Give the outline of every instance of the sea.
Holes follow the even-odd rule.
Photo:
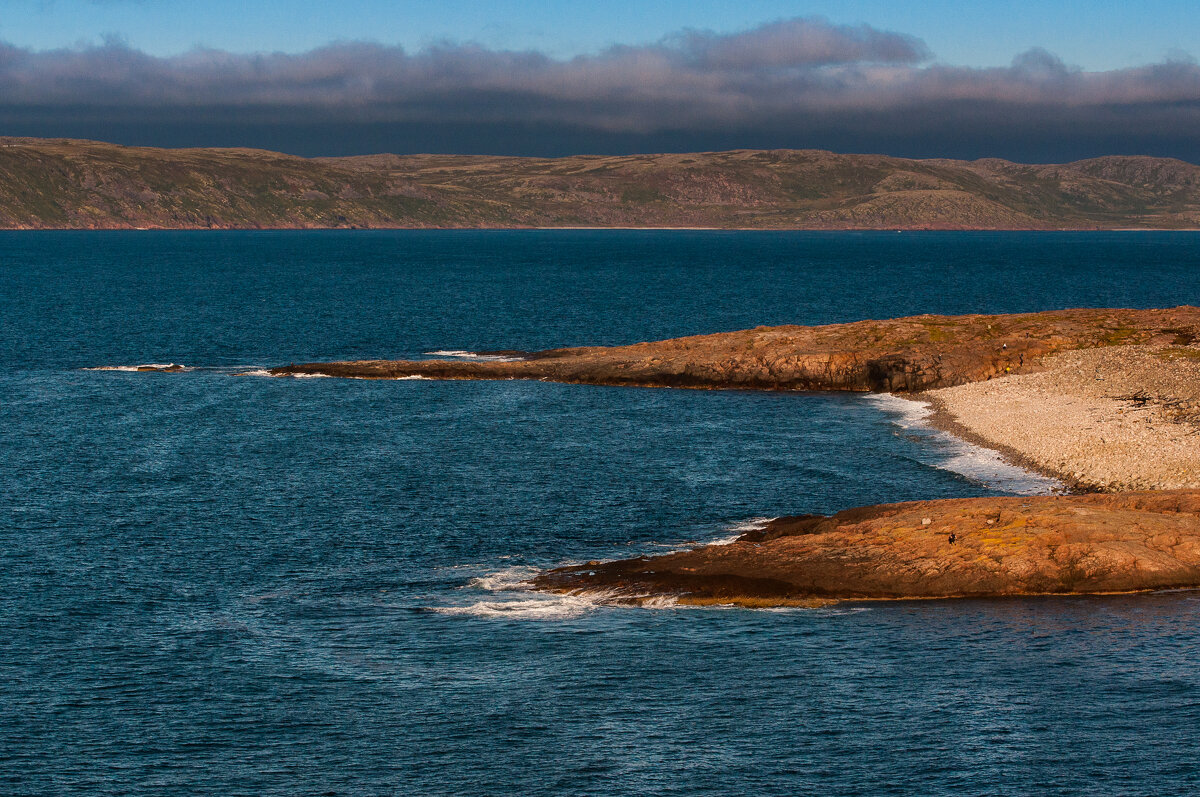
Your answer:
[[[846,603],[820,609],[617,607],[592,598],[533,594],[520,586],[538,568],[670,551],[729,539],[770,517],[913,499],[1053,492],[1059,485],[928,427],[922,404],[867,395],[617,388],[518,381],[376,381],[262,376],[268,366],[337,359],[416,358],[632,342],[766,325],[827,323],[925,313],[997,313],[1094,306],[1158,307],[1200,303],[1200,234],[1179,232],[1086,233],[581,231],[0,232],[0,795],[1181,795],[1200,794],[1200,596],[1188,591],[1124,596]],[[150,362],[185,367],[171,374],[131,371]]]

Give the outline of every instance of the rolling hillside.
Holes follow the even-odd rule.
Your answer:
[[[14,229],[436,227],[702,227],[776,229],[1008,229],[1200,228],[1200,166],[1170,159],[1113,156],[1060,165],[1024,165],[1001,160],[919,160],[807,150],[787,150],[618,156],[577,156],[553,159],[442,155],[388,155],[310,159],[251,149],[152,149],[74,140],[0,138],[0,227]]]

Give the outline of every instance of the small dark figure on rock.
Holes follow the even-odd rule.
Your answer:
[[[948,542],[952,545],[956,543],[957,539],[957,534],[951,532],[948,538]]]

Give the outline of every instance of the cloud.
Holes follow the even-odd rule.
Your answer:
[[[807,67],[868,62],[912,64],[926,60],[931,56],[923,42],[910,36],[877,30],[869,26],[833,26],[819,19],[791,19],[768,24],[747,32],[729,35],[690,31],[667,40],[696,65],[718,69],[755,69],[790,67]]]
[[[310,154],[439,149],[523,154],[733,147],[809,147],[968,157],[991,155],[1043,160],[1113,151],[1200,156],[1200,67],[1188,58],[1110,72],[1084,72],[1039,49],[1018,55],[1007,68],[966,68],[934,63],[919,39],[863,26],[838,26],[819,19],[792,19],[733,34],[688,30],[647,46],[617,46],[596,54],[558,61],[538,52],[497,51],[470,44],[441,44],[416,52],[372,43],[342,42],[300,54],[241,54],[203,49],[172,57],[152,57],[114,39],[92,47],[37,52],[0,43],[0,132],[29,135],[78,135],[160,145],[256,145]]]

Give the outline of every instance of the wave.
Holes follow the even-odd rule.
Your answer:
[[[730,534],[718,538],[707,543],[707,545],[727,545],[735,542],[746,533],[763,530],[771,522],[777,519],[776,517],[754,517],[733,524],[725,528],[724,532],[730,532]]]
[[[103,366],[89,367],[81,369],[88,371],[145,372],[163,371],[170,370],[174,372],[182,372],[195,370],[194,368],[188,367],[181,364],[171,363],[143,363],[145,364],[131,365]]]
[[[317,373],[311,374],[304,373],[282,374],[276,374],[267,369],[258,368],[239,372],[237,375],[242,376],[254,376],[278,378],[296,378],[301,379],[324,378],[332,378],[330,375]]]
[[[661,596],[632,596],[612,590],[582,590],[567,594],[533,592],[530,581],[541,569],[528,566],[514,566],[471,579],[465,589],[478,590],[493,593],[494,597],[461,605],[430,607],[433,612],[446,615],[519,620],[555,620],[571,618],[605,608],[635,607],[657,609],[676,608],[676,598]]]
[[[523,360],[524,358],[518,356],[514,356],[494,354],[482,354],[474,352],[462,350],[437,350],[424,353],[429,356],[446,357],[478,361],[503,362],[514,362]]]
[[[237,376],[250,376],[280,378],[306,379],[325,378],[336,378],[328,374],[318,373],[306,373],[276,374],[267,369],[259,368],[237,371]],[[431,377],[420,375],[412,375],[408,376],[398,377],[393,381],[432,381]],[[366,380],[370,377],[354,376],[340,378]]]
[[[483,591],[496,594],[496,598],[478,601],[465,605],[431,607],[434,612],[447,615],[526,620],[550,620],[563,619],[578,616],[597,607],[591,597],[540,593],[532,592],[530,581],[540,570],[529,566],[515,566],[471,579],[465,588]]]
[[[929,403],[888,394],[869,394],[863,398],[891,417],[891,422],[920,442],[927,458],[918,458],[926,464],[958,474],[972,481],[997,490],[1019,495],[1045,495],[1064,491],[1067,486],[1058,480],[1010,463],[998,452],[968,442],[933,426],[929,420],[934,410]]]
[[[491,592],[521,591],[530,589],[530,581],[541,571],[537,568],[530,566],[513,566],[499,571],[475,578],[469,582],[468,586]]]
[[[596,604],[589,598],[565,595],[548,595],[543,597],[514,600],[480,601],[464,606],[434,607],[433,611],[438,614],[525,620],[558,620],[579,616],[596,608]]]

